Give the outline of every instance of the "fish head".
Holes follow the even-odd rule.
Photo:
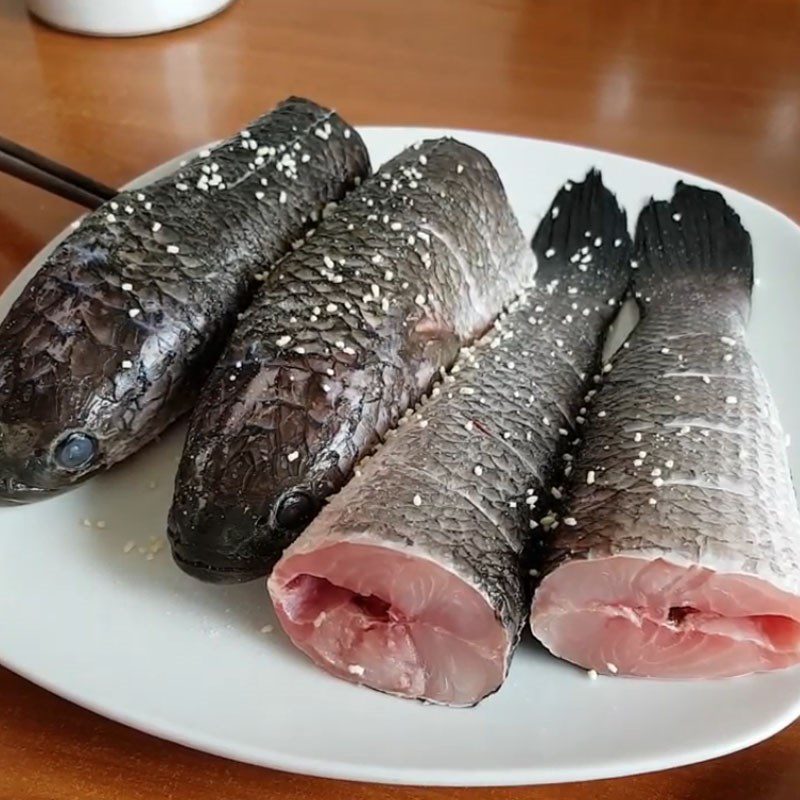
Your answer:
[[[3,386],[0,374],[0,503],[24,503],[59,492],[84,478],[102,464],[102,439],[98,432],[75,414],[70,414],[67,407],[73,398],[68,395],[69,387],[61,385],[56,388],[46,382],[38,385],[29,381],[23,386]]]
[[[284,550],[317,514],[326,499],[345,483],[359,453],[365,449],[364,436],[375,435],[371,417],[377,405],[355,381],[346,387],[323,369],[316,370],[312,369],[265,366],[248,376],[247,364],[233,382],[227,369],[207,386],[207,392],[196,409],[176,482],[176,492],[169,519],[168,530],[175,561],[186,572],[205,581],[232,583],[256,579],[268,574]],[[239,380],[246,383],[232,403],[226,395]]]
[[[161,321],[138,311],[135,318],[128,313],[133,301],[109,273],[105,251],[97,247],[69,245],[65,242],[56,250],[45,267],[28,285],[0,326],[0,502],[24,502],[59,492],[134,452],[160,428],[166,392],[180,385],[180,375],[170,373],[163,352],[178,345]]]

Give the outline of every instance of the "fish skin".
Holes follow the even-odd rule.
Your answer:
[[[579,523],[573,529],[560,528],[552,540],[544,571],[550,573],[571,560],[626,556],[754,576],[792,594],[800,594],[800,521],[790,475],[783,431],[766,381],[749,350],[745,336],[754,270],[750,236],[720,194],[679,183],[672,201],[652,202],[642,213],[637,226],[635,288],[642,317],[626,348],[620,351],[591,411],[583,446],[577,454],[567,510]],[[595,471],[595,483],[589,487],[584,479],[588,470]]]
[[[530,600],[527,550],[538,535],[529,525],[541,516],[549,487],[564,482],[562,455],[580,433],[579,412],[599,370],[603,337],[628,286],[631,245],[624,212],[593,170],[583,182],[569,183],[559,191],[532,244],[539,264],[535,287],[526,289],[481,341],[464,352],[453,372],[400,428],[390,433],[386,443],[360,465],[361,475],[350,481],[328,504],[286,553],[267,584],[277,608],[294,576],[281,573],[281,566],[294,556],[342,542],[375,545],[430,560],[456,575],[482,595],[507,633],[506,672],[526,619]],[[569,260],[587,246],[593,261],[583,264]],[[527,505],[532,494],[539,502]]]
[[[61,490],[131,455],[191,407],[201,384],[240,312],[254,292],[258,271],[269,268],[309,226],[308,217],[334,201],[369,171],[369,158],[361,139],[337,115],[305,99],[290,98],[239,134],[151,185],[122,193],[92,213],[53,252],[13,306],[0,327],[0,499],[20,503]],[[98,444],[94,459],[77,469],[63,469],[54,454],[64,435],[80,430]],[[286,152],[259,152],[242,146],[246,140],[263,147],[287,146]],[[204,191],[196,186],[203,176],[214,183]]]
[[[285,258],[243,318],[208,383],[202,399],[193,414],[168,522],[174,558],[189,574],[211,581],[241,581],[264,576],[329,494],[341,488],[354,466],[429,388],[437,372],[453,363],[461,346],[484,332],[508,300],[531,278],[536,267],[494,168],[482,153],[452,139],[440,139],[417,144],[390,161],[339,206],[303,247]],[[300,498],[287,523],[287,497]],[[380,305],[389,298],[388,311]]]

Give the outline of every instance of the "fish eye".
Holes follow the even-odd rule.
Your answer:
[[[298,530],[311,520],[314,514],[315,503],[308,493],[300,491],[295,491],[283,497],[279,502],[276,514],[277,522],[281,527],[292,530]]]
[[[95,459],[97,452],[97,443],[93,436],[81,432],[71,432],[64,437],[55,445],[54,456],[57,465],[66,470],[77,470],[88,466]]]

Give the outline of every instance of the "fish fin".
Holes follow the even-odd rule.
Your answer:
[[[630,261],[632,242],[627,226],[627,217],[613,193],[607,189],[598,170],[592,168],[582,182],[567,182],[559,191],[534,236],[532,246],[538,262],[537,283],[546,283],[555,280],[576,288],[583,294],[599,294],[605,297],[618,299],[624,291],[630,279]]]
[[[643,294],[663,295],[665,287],[671,295],[675,290],[686,292],[686,284],[706,284],[715,293],[730,292],[746,317],[749,311],[753,280],[753,258],[751,238],[737,214],[719,192],[679,182],[670,201],[652,201],[642,210],[637,223],[635,251],[634,289]]]

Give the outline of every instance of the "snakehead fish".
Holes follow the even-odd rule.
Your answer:
[[[438,371],[452,365],[461,346],[483,333],[504,306],[532,277],[536,266],[493,167],[482,153],[450,138],[420,142],[388,162],[323,221],[306,244],[280,262],[235,331],[194,412],[178,476],[169,529],[175,560],[189,573],[211,581],[242,581],[265,575],[326,499],[349,479],[354,466],[429,389]]]
[[[337,200],[370,170],[367,152],[358,135],[332,112],[306,100],[291,98],[226,142],[200,153],[172,174],[137,190],[124,192],[89,215],[54,250],[14,304],[0,327],[0,500],[23,502],[59,491],[133,454],[193,405],[201,383],[258,283],[256,279],[299,239],[329,203]]]
[[[642,212],[637,226],[634,287],[643,317],[591,407],[583,447],[578,451],[566,510],[576,524],[553,531],[545,577],[533,598],[532,630],[554,654],[601,673],[674,678],[730,677],[800,663],[800,520],[788,466],[785,439],[769,389],[747,346],[746,328],[753,281],[753,259],[750,236],[719,193],[679,183],[671,201],[651,202]]]
[[[625,216],[595,171],[583,182],[564,185],[533,239],[539,267],[535,286],[526,290],[481,342],[466,351],[434,393],[360,469],[362,473],[335,496],[276,566],[268,585],[281,625],[298,647],[330,674],[396,695],[456,706],[473,705],[502,685],[526,618],[530,600],[526,552],[530,540],[541,535],[537,521],[549,486],[562,482],[570,464],[561,457],[578,435],[587,395],[591,399],[605,331],[628,284],[630,245]]]

